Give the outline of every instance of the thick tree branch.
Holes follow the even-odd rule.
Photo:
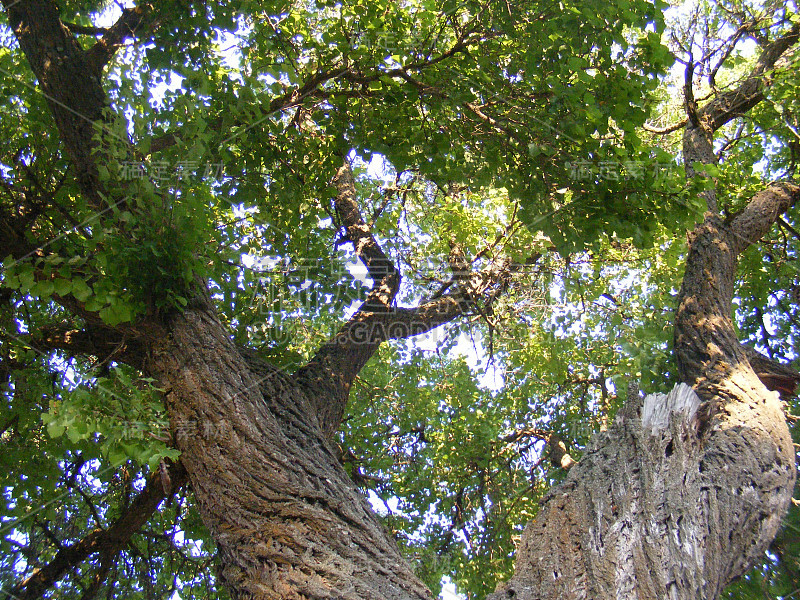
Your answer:
[[[744,346],[744,351],[750,365],[753,369],[761,382],[770,390],[779,392],[783,400],[787,400],[795,395],[797,386],[800,381],[800,372],[788,365],[781,363],[766,356],[748,346]]]
[[[764,48],[756,64],[746,79],[737,87],[721,94],[700,109],[698,116],[700,120],[707,120],[711,130],[715,131],[733,119],[744,114],[764,98],[764,91],[770,84],[770,73],[784,53],[797,43],[800,38],[800,24],[795,24],[788,32]]]
[[[68,324],[51,326],[43,328],[28,338],[30,345],[39,352],[48,353],[57,350],[65,351],[70,357],[81,356],[93,356],[104,363],[111,361],[121,362],[137,368],[142,368],[144,361],[145,353],[138,336],[129,337],[117,329],[100,325],[86,324],[83,329],[76,329]]]
[[[685,92],[688,118],[688,124],[684,133],[683,146],[685,168],[688,178],[695,175],[694,163],[698,162],[707,165],[713,165],[719,161],[713,147],[713,136],[718,129],[732,120],[744,114],[764,98],[764,91],[770,84],[772,71],[784,53],[797,43],[800,38],[800,24],[795,24],[787,33],[770,44],[764,49],[755,66],[745,80],[737,87],[721,94],[700,108],[696,108],[693,102],[690,75],[691,69],[687,65],[687,78]],[[710,211],[717,212],[717,202],[715,189],[703,191],[702,195]]]
[[[755,243],[764,236],[783,213],[800,200],[800,186],[793,183],[779,182],[771,185],[766,189],[756,194],[744,209],[734,217],[729,226],[729,230],[734,243],[734,250],[737,255],[742,253],[749,245]]]
[[[310,401],[317,404],[318,417],[327,436],[336,432],[342,418],[352,382],[382,342],[392,339],[403,339],[422,334],[471,312],[479,310],[477,302],[482,300],[488,308],[511,277],[514,266],[503,263],[491,263],[483,271],[454,274],[453,292],[435,297],[415,307],[401,307],[370,304],[369,297],[355,314],[330,341],[323,345],[309,362],[295,373],[295,378],[306,387],[317,391]],[[317,392],[324,389],[329,393],[323,396]],[[336,403],[330,402],[330,398],[338,398]]]
[[[690,251],[680,296],[675,328],[675,346],[682,380],[696,388],[701,398],[709,398],[718,394],[717,386],[726,379],[741,365],[749,365],[745,352],[738,341],[731,318],[732,302],[738,257],[747,247],[761,238],[783,212],[800,200],[800,186],[788,183],[777,183],[755,195],[744,210],[726,224],[716,215],[709,213],[704,222],[697,227],[690,237]]]
[[[672,125],[667,126],[663,127],[657,127],[650,125],[646,123],[643,125],[643,129],[648,132],[660,135],[668,134],[683,128],[687,125],[689,121],[688,118],[685,118]]]
[[[123,45],[126,40],[137,36],[141,30],[149,27],[152,23],[152,18],[154,11],[152,4],[142,4],[133,8],[125,9],[117,21],[110,27],[102,38],[87,51],[88,61],[91,66],[94,75],[99,77],[104,67],[111,59],[118,48]]]
[[[400,282],[399,272],[393,262],[386,255],[376,240],[369,227],[362,217],[357,203],[355,183],[350,163],[346,159],[343,165],[337,172],[334,181],[337,191],[337,195],[334,201],[336,212],[345,231],[346,239],[352,243],[356,255],[366,267],[369,275],[375,285],[371,294],[370,305],[389,306],[398,290]]]
[[[364,311],[359,312],[341,329],[331,342],[344,349],[350,346],[368,345],[377,347],[381,342],[393,339],[404,339],[426,333],[437,327],[465,314],[463,296],[457,293],[445,295],[412,308],[400,307],[392,307],[387,311],[368,312]],[[359,368],[353,375],[353,379],[360,369],[357,364],[352,369]]]
[[[86,52],[82,49],[66,26],[60,21],[57,5],[51,0],[1,0],[7,12],[10,25],[44,93],[68,155],[76,168],[81,189],[91,203],[97,207],[103,206],[103,195],[93,152],[97,144],[93,141],[97,124],[102,124],[107,103],[99,78],[94,75],[94,68]]]
[[[348,323],[344,325],[337,335],[318,350],[309,362],[295,373],[297,380],[308,388],[328,391],[329,395],[313,394],[309,399],[316,412],[324,434],[330,436],[337,430],[343,416],[351,385],[356,376],[386,337],[376,336],[375,316],[380,319],[393,313],[392,305],[400,284],[400,274],[396,267],[383,251],[361,215],[357,202],[355,183],[350,165],[346,158],[333,180],[337,191],[334,206],[348,241],[352,243],[357,256],[364,263],[373,282],[373,287],[362,305]]]
[[[374,283],[373,288],[354,316],[341,328],[337,334],[317,351],[310,361],[295,373],[296,380],[310,390],[317,390],[309,399],[316,412],[324,433],[329,436],[337,431],[342,419],[352,382],[383,341],[391,339],[402,339],[425,333],[464,314],[475,307],[478,298],[484,298],[488,307],[497,295],[495,288],[505,285],[513,269],[511,265],[501,262],[493,262],[480,272],[471,272],[469,261],[463,258],[461,267],[453,267],[453,292],[430,299],[413,308],[393,306],[400,282],[399,271],[384,252],[361,215],[357,204],[355,183],[350,166],[345,162],[334,178],[337,191],[335,209],[348,241],[352,243],[359,258],[365,265]],[[327,394],[320,394],[318,390],[325,390]]]
[[[187,473],[180,462],[168,466],[168,480],[159,472],[151,476],[145,488],[135,499],[128,510],[107,530],[95,530],[78,542],[60,550],[52,561],[35,572],[7,593],[8,600],[32,600],[40,597],[60,580],[64,575],[91,555],[100,552],[105,556],[116,554],[127,544],[129,540],[151,517],[163,500],[171,496],[187,482]]]

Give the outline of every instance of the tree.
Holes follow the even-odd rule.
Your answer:
[[[659,129],[646,119],[674,115],[667,72],[675,57],[661,44],[665,4],[582,2],[187,2],[140,3],[115,11],[99,1],[5,0],[2,175],[3,437],[7,467],[3,578],[9,598],[37,598],[51,589],[88,599],[124,580],[130,595],[229,594],[235,598],[431,598],[429,587],[467,561],[463,587],[484,596],[508,570],[515,517],[530,519],[515,553],[514,575],[489,598],[714,598],[764,556],[792,499],[796,454],[778,392],[791,397],[800,375],[774,358],[794,355],[793,264],[796,248],[797,77],[792,69],[800,28],[795,5],[700,4],[671,28],[673,49],[685,66],[681,116]],[[489,361],[524,372],[517,389],[488,392],[453,354],[425,360],[403,341],[447,326],[470,325]],[[380,521],[362,494],[371,487],[375,497],[402,497],[406,510]],[[685,269],[675,302],[672,350],[667,350],[664,308],[681,260]],[[680,383],[671,393],[640,397],[634,378],[649,386]],[[568,426],[584,450],[576,465],[562,435]],[[564,311],[542,315],[536,305],[563,298]],[[785,332],[785,343],[754,338],[771,329]],[[760,343],[767,356],[740,344],[740,332]],[[382,174],[364,168],[373,157],[386,157]],[[364,279],[346,267],[351,257],[364,266]],[[769,561],[792,561],[779,544]],[[402,551],[387,527],[405,534]]]

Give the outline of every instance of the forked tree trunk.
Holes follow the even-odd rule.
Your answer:
[[[694,234],[676,322],[676,349],[683,378],[697,389],[682,385],[669,394],[630,399],[609,431],[599,435],[563,485],[551,491],[537,519],[525,530],[513,580],[491,597],[548,600],[589,599],[693,600],[717,597],[724,586],[756,562],[774,536],[790,500],[795,478],[794,451],[777,393],[768,391],[751,369],[734,334],[730,314],[736,256],[800,195],[796,186],[778,186],[756,196],[739,219],[727,225],[710,215]],[[183,423],[211,424],[206,435],[184,436],[179,445],[203,518],[219,544],[223,567],[221,576],[235,598],[282,598],[403,599],[432,597],[410,571],[338,461],[316,418],[308,391],[293,378],[242,358],[208,304],[173,319],[170,338],[152,354],[150,368],[167,389],[167,404],[175,429]]]

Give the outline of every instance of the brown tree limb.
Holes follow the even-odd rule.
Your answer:
[[[51,0],[1,0],[7,11],[9,23],[43,91],[68,155],[76,168],[81,189],[91,203],[97,207],[104,206],[102,191],[94,156],[96,126],[104,122],[104,110],[108,104],[99,78],[93,75],[93,67],[86,52],[81,48],[68,28],[60,21],[58,6]]]
[[[506,285],[513,269],[511,264],[492,262],[480,272],[471,272],[469,261],[462,257],[462,267],[453,266],[452,292],[435,297],[409,308],[394,306],[394,300],[400,285],[400,273],[385,253],[362,217],[357,203],[355,183],[349,164],[345,163],[337,172],[334,181],[337,191],[334,206],[348,241],[352,243],[359,258],[365,265],[374,283],[372,289],[353,317],[343,325],[332,339],[319,348],[311,360],[293,375],[308,390],[316,390],[308,399],[315,409],[325,435],[333,435],[341,423],[352,382],[382,342],[392,339],[403,339],[425,333],[464,314],[477,307],[476,301],[483,297],[487,306],[496,298],[495,288]],[[327,394],[320,394],[318,390],[325,390]]]
[[[683,118],[683,119],[671,125],[664,127],[657,127],[650,125],[646,123],[643,125],[643,129],[648,132],[657,134],[662,135],[668,134],[683,128],[687,125],[689,121],[688,118]]]
[[[143,490],[132,503],[129,509],[106,530],[96,529],[81,540],[60,550],[51,562],[37,570],[7,593],[7,600],[31,600],[42,597],[45,592],[56,584],[64,575],[90,556],[99,552],[104,556],[115,555],[127,544],[129,539],[150,519],[162,501],[172,495],[187,482],[187,472],[179,461],[168,466],[171,484],[168,489],[164,489],[163,479],[159,473],[152,474]]]
[[[734,252],[739,255],[750,245],[761,239],[778,219],[784,213],[800,199],[800,186],[793,183],[783,182],[778,182],[771,185],[766,189],[756,194],[743,210],[735,216],[728,227],[734,244]]]
[[[316,412],[324,435],[331,436],[338,428],[343,416],[351,385],[357,375],[385,338],[375,335],[374,315],[389,315],[400,284],[400,274],[396,267],[383,251],[361,215],[357,202],[355,183],[350,165],[345,157],[342,167],[338,169],[333,182],[337,190],[334,206],[348,241],[352,243],[357,256],[364,263],[373,282],[373,288],[354,316],[342,327],[337,335],[319,348],[310,361],[295,373],[295,379],[309,389],[325,389],[330,395],[312,394],[309,399]]]
[[[391,339],[404,339],[426,333],[437,327],[465,314],[463,307],[463,300],[457,295],[445,295],[412,308],[393,307],[386,311],[357,313],[339,332],[333,341],[343,346],[364,344],[377,345]]]
[[[500,266],[491,263],[485,269],[454,279],[454,291],[423,302],[415,307],[380,306],[374,311],[369,303],[369,298],[349,321],[339,331],[333,338],[321,347],[308,363],[299,369],[294,376],[300,383],[309,389],[326,391],[329,395],[322,395],[317,392],[310,402],[318,404],[317,409],[320,420],[327,435],[333,435],[341,421],[351,385],[357,375],[382,342],[392,339],[404,339],[426,333],[439,326],[479,309],[476,302],[483,298],[488,308],[497,295],[496,291],[507,284],[513,270],[513,265]],[[338,398],[336,403],[330,402],[330,397]]]
[[[772,391],[778,391],[782,399],[787,400],[795,395],[798,383],[800,383],[800,372],[789,365],[781,363],[762,354],[750,346],[743,346],[748,362],[766,388]]]
[[[319,349],[307,364],[298,369],[293,377],[307,389],[316,391],[308,397],[325,435],[330,436],[337,431],[344,413],[351,386],[356,376],[383,342],[392,339],[403,339],[425,333],[468,312],[478,298],[486,297],[486,304],[490,305],[496,295],[491,293],[496,286],[506,284],[510,275],[511,265],[492,263],[479,273],[469,271],[469,262],[464,258],[462,268],[453,267],[454,292],[425,301],[413,308],[398,307],[393,304],[401,281],[399,271],[382,249],[361,215],[357,202],[355,183],[350,165],[345,162],[334,178],[337,194],[334,205],[347,239],[354,246],[356,254],[365,265],[374,283],[370,293],[352,318],[342,326],[336,335]]]
[[[93,74],[99,77],[104,67],[111,59],[117,50],[130,38],[137,37],[142,29],[146,29],[151,25],[154,9],[152,5],[147,3],[131,8],[124,9],[122,14],[112,26],[108,28],[102,38],[87,51],[89,63],[92,69]]]
[[[104,363],[111,361],[122,362],[136,368],[142,368],[145,354],[138,336],[127,336],[117,328],[113,328],[100,325],[87,324],[81,329],[77,329],[65,323],[60,325],[53,325],[42,328],[33,335],[29,336],[26,341],[36,350],[42,353],[48,353],[59,349],[72,357],[83,356],[93,356]]]
[[[686,80],[685,94],[689,121],[684,133],[683,146],[685,168],[688,178],[695,175],[694,163],[698,162],[707,165],[713,165],[719,161],[713,147],[713,136],[718,129],[734,119],[744,114],[764,98],[764,91],[771,84],[770,75],[781,57],[800,40],[800,24],[795,24],[788,32],[765,47],[754,67],[744,81],[735,88],[719,95],[701,107],[695,108],[692,102],[693,98],[690,79]],[[711,212],[717,212],[717,203],[715,189],[705,191],[701,194]],[[692,70],[687,65],[687,78]]]
[[[719,95],[707,104],[700,108],[698,116],[701,120],[707,120],[711,129],[715,131],[733,119],[744,114],[764,98],[764,90],[771,84],[769,75],[785,52],[797,43],[800,38],[800,23],[796,23],[785,34],[764,48],[757,62],[745,80],[737,87]]]
[[[337,190],[337,195],[334,201],[335,210],[345,231],[346,238],[352,245],[357,256],[366,267],[370,278],[374,281],[374,285],[370,305],[377,304],[381,306],[388,307],[397,292],[400,282],[399,272],[391,259],[389,259],[375,238],[370,228],[362,217],[357,203],[354,177],[349,163],[346,159],[334,178],[334,184]]]

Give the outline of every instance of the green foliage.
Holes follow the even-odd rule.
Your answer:
[[[643,0],[524,1],[378,0],[286,2],[154,2],[158,27],[148,41],[122,47],[102,79],[111,104],[107,126],[98,128],[98,169],[111,204],[89,207],[64,156],[46,100],[1,15],[0,73],[0,225],[27,218],[24,235],[0,257],[0,427],[3,504],[0,541],[0,588],[52,560],[58,548],[115,519],[161,461],[176,458],[160,389],[114,357],[76,358],[43,343],[50,329],[80,330],[85,322],[62,307],[75,306],[107,327],[134,330],[142,315],[167,315],[190,304],[195,281],[208,281],[215,304],[236,341],[289,371],[303,363],[361,302],[372,283],[360,275],[332,208],[330,181],[344,154],[354,158],[360,210],[404,275],[397,305],[408,306],[439,293],[452,275],[447,256],[457,247],[478,269],[505,260],[516,266],[502,296],[432,334],[431,340],[385,345],[357,379],[340,439],[346,469],[371,497],[423,580],[436,592],[446,575],[471,599],[481,598],[511,573],[514,544],[545,492],[566,475],[549,461],[541,432],[560,435],[576,460],[594,432],[607,427],[633,378],[647,391],[665,391],[677,378],[671,352],[671,322],[685,254],[684,232],[703,214],[702,190],[715,184],[723,213],[733,216],[768,179],[796,172],[799,92],[796,70],[781,71],[749,117],[723,129],[722,163],[687,183],[680,165],[680,132],[658,137],[641,129],[647,119],[675,123],[683,115],[673,53],[662,44],[665,4]],[[127,597],[223,598],[213,574],[214,546],[188,493],[162,508],[119,556],[114,574]],[[742,337],[784,359],[795,359],[798,346],[798,214],[794,209],[764,243],[743,256],[735,316]],[[788,596],[797,588],[797,510],[768,558],[729,592],[732,599]],[[727,8],[703,3],[693,18],[679,11],[669,26],[677,38],[707,35],[703,48],[717,47],[731,32],[730,11],[756,9],[736,2]],[[116,3],[69,0],[59,4],[63,20],[88,26]],[[82,598],[101,562],[95,557],[65,579],[58,597]],[[719,86],[732,84],[752,67],[754,57],[735,49],[716,75]],[[111,579],[99,593],[114,594]]]
[[[541,432],[554,432],[564,440],[576,460],[591,436],[611,422],[632,377],[648,391],[666,388],[675,378],[669,347],[674,289],[679,282],[683,244],[675,243],[643,253],[630,244],[604,244],[596,256],[576,256],[567,261],[551,252],[520,274],[493,311],[491,322],[467,327],[453,325],[419,348],[400,343],[386,348],[363,370],[352,396],[342,440],[346,464],[355,481],[382,500],[376,503],[389,528],[397,533],[424,580],[436,590],[445,574],[470,598],[482,598],[513,571],[513,548],[523,525],[536,514],[540,497],[566,473],[550,463]],[[477,353],[477,364],[468,365],[463,353]]]
[[[176,449],[168,447],[170,441],[169,426],[160,401],[160,390],[151,387],[151,381],[146,379],[133,380],[124,368],[116,368],[110,377],[97,377],[91,382],[91,386],[81,385],[61,393],[59,400],[51,402],[50,409],[41,416],[49,437],[56,438],[65,435],[73,445],[83,441],[98,442],[101,453],[112,465],[118,465],[128,460],[134,460],[153,469],[164,459],[177,459],[179,455]]]

